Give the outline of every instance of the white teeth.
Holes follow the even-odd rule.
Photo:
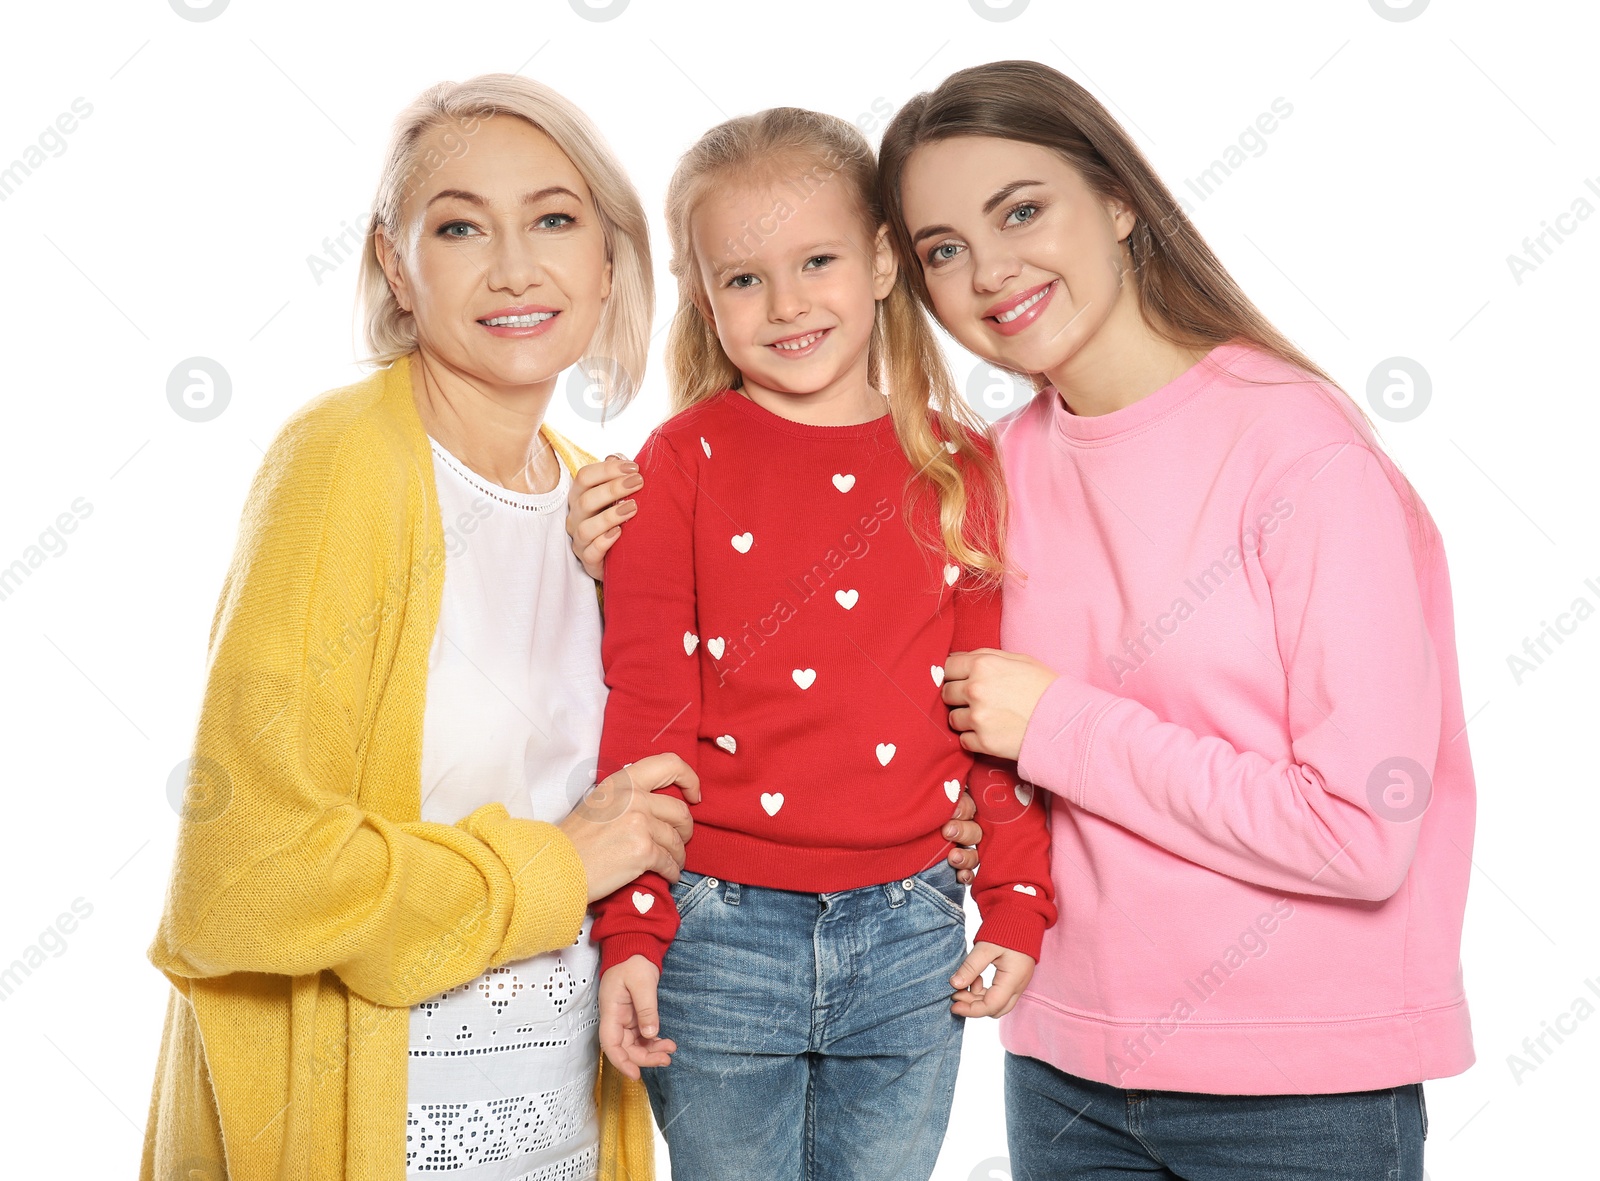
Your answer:
[[[1041,300],[1049,290],[1048,285],[1026,300],[1009,311],[998,315],[994,318],[1001,323],[1006,323],[1015,319]]]
[[[499,316],[480,321],[489,326],[533,326],[550,318],[556,313],[550,312],[512,316]]]
[[[775,343],[772,347],[787,351],[796,351],[809,346],[822,336],[822,332],[815,332],[790,341]]]

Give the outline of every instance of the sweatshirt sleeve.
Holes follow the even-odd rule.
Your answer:
[[[168,891],[149,959],[183,992],[189,980],[239,973],[302,975],[330,969],[355,993],[379,1005],[408,1006],[472,978],[489,967],[570,944],[578,936],[588,900],[585,870],[570,839],[552,824],[510,817],[501,803],[482,806],[456,824],[395,821],[363,807],[358,797],[373,716],[387,701],[379,692],[392,670],[401,619],[420,607],[408,597],[404,560],[409,468],[383,458],[395,442],[377,429],[348,428],[341,438],[301,421],[281,431],[252,484],[234,554],[212,624],[204,692]]]
[[[1267,493],[1292,505],[1292,517],[1262,550],[1260,562],[1270,590],[1276,647],[1259,654],[1282,671],[1263,707],[1283,714],[1289,755],[1269,756],[1164,720],[1143,705],[1068,675],[1059,676],[1040,699],[1026,729],[1018,763],[1023,777],[1198,864],[1267,888],[1338,898],[1382,901],[1400,888],[1410,866],[1439,746],[1442,708],[1439,665],[1427,628],[1410,544],[1406,509],[1374,453],[1354,442],[1328,445],[1301,457]]]
[[[993,943],[1039,959],[1044,933],[1058,919],[1050,863],[1050,843],[1044,798],[1031,784],[1020,782],[1010,761],[974,753],[967,786],[973,796],[983,837],[977,846],[980,858],[972,890],[982,920],[974,941]],[[998,590],[977,590],[964,575],[955,588],[956,622],[951,651],[1000,647],[1002,595]]]
[[[669,438],[659,430],[648,438],[636,458],[645,483],[634,495],[638,508],[605,558],[606,621],[601,643],[608,690],[597,773],[601,778],[649,754],[671,752],[698,770],[698,735],[701,712],[701,664],[695,594],[694,546],[695,469],[677,453]],[[666,878],[651,870],[595,904],[591,938],[601,949],[600,973],[638,953],[659,967],[678,927],[677,909]],[[675,783],[660,790],[682,800],[682,791]]]

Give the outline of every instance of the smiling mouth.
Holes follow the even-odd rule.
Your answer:
[[[481,324],[492,327],[516,326],[521,327],[532,327],[553,317],[558,313],[552,312],[541,312],[521,315],[499,316],[477,320]]]
[[[1050,293],[1053,282],[1042,287],[1028,298],[1003,313],[990,317],[998,323],[1004,324],[1012,322],[1036,305]]]
[[[824,329],[774,342],[766,347],[774,349],[793,352],[805,350],[825,337],[831,329]]]

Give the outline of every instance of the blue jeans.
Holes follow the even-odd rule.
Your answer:
[[[669,1066],[641,1068],[650,1103],[668,1145],[673,1181],[928,1181],[948,1124],[965,1020],[951,1013],[951,976],[967,954],[963,886],[946,860],[909,878],[845,891],[810,893],[751,886],[685,870],[671,888],[682,925],[664,960],[658,995],[661,1033],[679,1046]]]
[[[1011,1175],[1014,1181],[1041,1181],[1143,1177],[1199,1181],[1422,1181],[1423,1145],[1427,1124],[1421,1083],[1370,1091],[1307,1095],[1229,1095],[1153,1090],[1126,1090],[1067,1074],[1035,1058],[1006,1052],[1004,1083]]]

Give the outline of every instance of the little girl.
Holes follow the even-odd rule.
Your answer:
[[[940,691],[949,654],[999,644],[1004,485],[987,431],[956,394],[929,327],[898,269],[876,200],[873,152],[853,126],[826,115],[780,107],[711,129],[679,162],[666,202],[680,298],[667,355],[675,415],[651,434],[636,459],[645,482],[627,532],[606,557],[605,708],[598,777],[654,752],[676,752],[698,771],[702,794],[679,882],[648,873],[596,905],[602,1048],[625,1073],[643,1077],[678,1177],[928,1178],[948,1123],[964,1017],[1007,1012],[1031,976],[1044,933],[1056,917],[1043,806],[1005,763],[968,752],[950,725]],[[966,956],[963,896],[941,829],[969,781],[984,828],[984,869],[973,889],[983,921]]]

